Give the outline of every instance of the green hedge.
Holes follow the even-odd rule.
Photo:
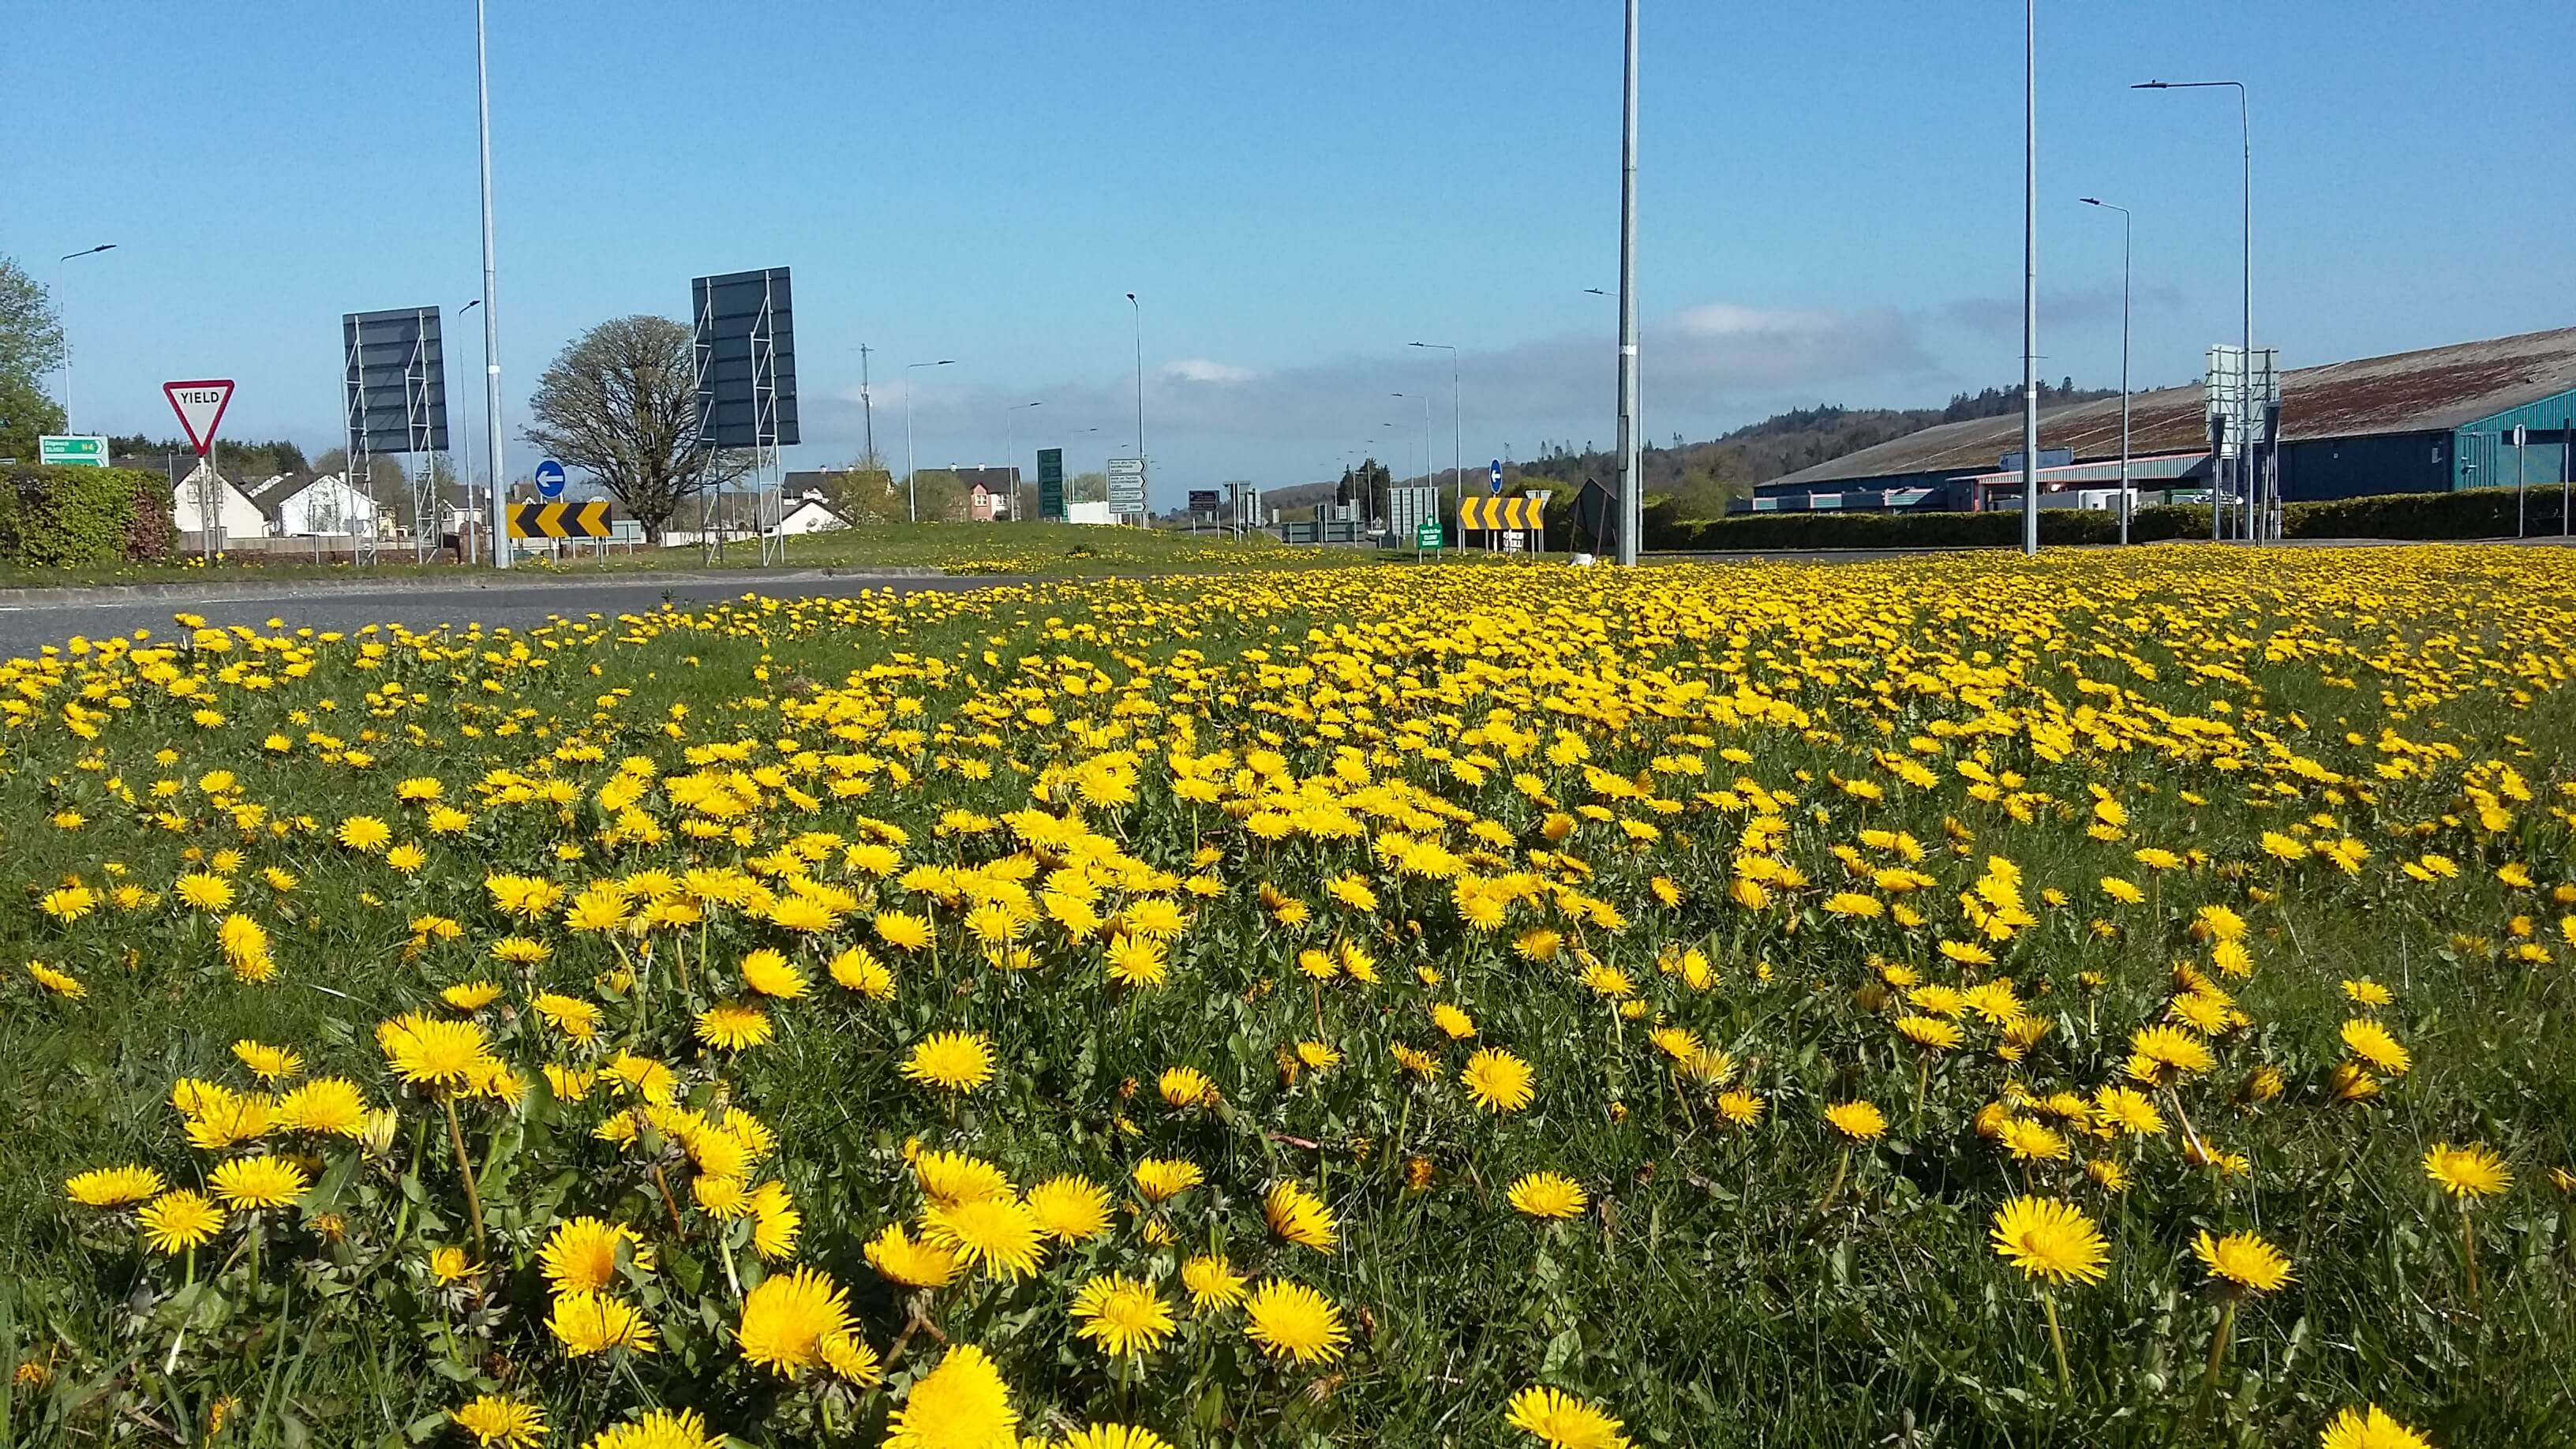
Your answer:
[[[1657,507],[1664,500],[1650,500],[1645,538],[1649,551],[1681,552],[2015,546],[2021,539],[2020,512],[1784,512],[1734,515],[1720,520],[1685,520]],[[2284,530],[2288,537],[2428,540],[2512,537],[2517,533],[2517,500],[2513,489],[2482,489],[2451,493],[2403,494],[2290,504],[2284,512]],[[2137,543],[2209,537],[2212,517],[2206,505],[2158,505],[2136,510],[2129,537]],[[2114,544],[2120,537],[2117,516],[2106,510],[2049,509],[2040,514],[2043,545]],[[2555,484],[2530,490],[2523,528],[2534,536],[2559,534],[2561,495]]]
[[[2291,504],[2285,512],[2284,531],[2291,537],[2423,540],[2502,538],[2517,536],[2517,491],[2510,488],[2483,488],[2449,493],[2404,494]],[[2554,482],[2530,488],[2523,526],[2532,536],[2560,533],[2562,492]]]
[[[0,495],[0,560],[32,567],[69,567],[113,564],[122,561],[160,561],[172,557],[176,541],[170,484],[162,474],[141,470],[19,465],[8,468]]]
[[[1649,549],[1663,551],[1787,550],[2014,546],[2021,540],[2022,520],[2018,511],[1920,513],[1803,511],[1738,515],[1722,520],[1673,520],[1659,530],[1650,512],[1646,537]],[[2120,534],[2117,516],[2107,511],[2055,509],[2040,513],[2041,542],[2052,545],[2117,543]],[[2129,536],[2134,543],[2208,535],[2210,515],[2206,507],[2156,506],[2137,509]]]

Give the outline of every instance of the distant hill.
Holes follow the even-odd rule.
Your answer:
[[[1721,511],[1727,498],[1749,496],[1753,485],[1939,424],[2013,414],[2022,407],[2021,388],[2015,384],[1955,395],[1944,408],[1893,409],[1828,406],[1790,410],[1733,430],[1714,440],[1671,447],[1645,447],[1640,456],[1648,494],[1673,494],[1687,499],[1686,512]],[[1569,451],[1560,448],[1518,467],[1523,476],[1577,487],[1587,478],[1607,479],[1615,473],[1615,461],[1609,450]],[[2058,385],[2041,383],[2040,406],[2047,409],[2118,395],[2116,389],[2079,389],[2069,379]]]
[[[1686,515],[1715,516],[1730,498],[1749,496],[1753,485],[1939,424],[2014,414],[2023,406],[2017,383],[1956,394],[1945,407],[1900,409],[1829,406],[1794,409],[1730,431],[1717,439],[1674,446],[1644,446],[1640,458],[1648,493],[1681,496]],[[1616,472],[1610,449],[1575,450],[1549,445],[1539,458],[1507,466],[1507,479],[1528,486],[1579,487],[1588,477],[1608,481]],[[1328,481],[1273,488],[1263,493],[1263,505],[1288,515],[1332,499],[1337,483]],[[2070,377],[2059,384],[2041,383],[2041,407],[2048,409],[2115,396],[2117,389],[2076,389]],[[1443,469],[1434,478],[1445,489],[1452,482],[1451,470]],[[1482,488],[1483,473],[1471,468],[1470,485]]]

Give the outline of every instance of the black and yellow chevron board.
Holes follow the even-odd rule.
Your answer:
[[[1543,506],[1539,500],[1528,496],[1514,495],[1501,497],[1471,498],[1462,500],[1460,512],[1461,527],[1466,530],[1528,530],[1543,527]]]
[[[606,538],[610,536],[610,504],[603,500],[575,503],[515,504],[509,509],[509,531],[512,538]]]

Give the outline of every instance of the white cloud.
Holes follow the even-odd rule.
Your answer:
[[[1144,402],[1159,487],[1182,471],[1282,482],[1321,476],[1344,449],[1368,447],[1390,457],[1419,457],[1422,394],[1432,398],[1436,464],[1447,466],[1450,401],[1448,358],[1393,346],[1384,354],[1263,369],[1199,356],[1147,364]],[[1930,370],[1910,317],[1893,309],[1767,309],[1716,300],[1684,308],[1648,324],[1641,335],[1641,387],[1650,433],[1699,438],[1779,408],[1827,399],[1866,402]],[[1507,440],[1525,455],[1544,438],[1606,436],[1615,391],[1616,339],[1606,331],[1536,338],[1459,357],[1469,449],[1499,453]],[[1043,411],[1018,427],[1019,451],[1062,443],[1080,455],[1133,435],[1135,374],[1123,370],[1090,380],[999,389],[960,378],[944,388],[916,383],[912,410],[923,439],[940,436],[942,453],[981,456],[1000,447],[1003,408],[1043,399]],[[809,400],[805,430],[819,442],[858,434],[856,388]],[[898,387],[875,390],[880,447],[901,404]]]
[[[1250,382],[1260,375],[1255,370],[1203,358],[1185,358],[1166,363],[1157,368],[1154,375],[1163,379],[1192,383],[1235,384]]]

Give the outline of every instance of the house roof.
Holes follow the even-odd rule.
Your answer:
[[[2576,388],[2576,327],[2552,330],[2291,370],[2283,375],[2281,439],[2289,440],[2444,431]],[[2021,417],[2016,414],[1938,425],[1770,481],[1790,485],[1912,474],[1992,471],[2001,456],[2020,450]],[[2198,383],[2131,395],[2131,453],[2140,454],[2208,448],[2204,388]],[[2080,459],[2118,455],[2122,402],[2114,397],[2042,412],[2039,427],[2041,449],[2069,449]]]

